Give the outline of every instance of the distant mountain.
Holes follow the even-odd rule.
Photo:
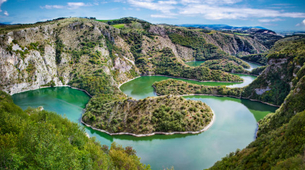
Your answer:
[[[8,22],[2,22],[4,23],[0,23],[0,27],[2,25],[10,25],[10,23]]]
[[[206,25],[204,24],[183,24],[178,26],[187,27],[192,27],[205,29],[210,30],[246,30],[254,28],[262,29],[266,29],[266,28],[258,26],[250,27],[236,27],[223,24],[209,24],[211,25],[207,24]]]

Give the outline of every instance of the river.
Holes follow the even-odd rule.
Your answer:
[[[206,61],[189,61],[191,62],[186,62],[184,63],[190,66],[195,67],[199,66]],[[245,62],[249,64],[250,66],[251,67],[244,70],[251,71],[256,68],[261,66],[263,66],[256,63],[250,62],[243,60]]]
[[[139,138],[125,135],[121,136],[110,136],[102,132],[95,131],[80,124],[91,137],[95,137],[101,143],[109,146],[113,141],[124,146],[131,146],[137,151],[137,155],[141,158],[141,162],[151,165],[152,169],[157,170],[173,166],[177,170],[191,169],[196,170],[208,168],[227,154],[246,147],[251,142],[255,139],[255,132],[257,128],[257,121],[270,112],[274,112],[276,108],[261,103],[225,97],[201,96],[189,96],[185,99],[199,100],[208,104],[214,111],[216,116],[216,120],[210,129],[200,134],[194,135],[157,135],[149,137],[143,137]],[[53,111],[68,118],[69,120],[79,123],[83,109],[90,99],[84,92],[67,87],[58,87],[54,88],[47,88],[24,92],[12,96],[15,103],[25,110],[29,106],[34,107],[43,106],[45,110]],[[129,96],[138,99],[142,99],[146,97],[155,95],[151,86],[153,82],[168,79],[168,77],[158,76],[147,76],[138,78],[122,85],[121,90]],[[219,83],[209,85],[221,85]]]

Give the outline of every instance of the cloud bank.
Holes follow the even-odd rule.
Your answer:
[[[256,18],[261,19],[261,22],[269,22],[281,21],[281,19],[275,19],[279,17],[298,18],[305,18],[305,13],[297,12],[286,12],[282,10],[268,9],[263,9],[247,7],[239,4],[243,1],[241,0],[182,0],[178,1],[174,0],[169,0],[165,1],[161,0],[127,0],[126,2],[135,7],[139,8],[143,8],[158,12],[157,14],[151,15],[151,17],[168,18],[172,18],[176,16],[197,16],[202,17],[206,19],[212,20],[229,19],[241,19]],[[266,17],[267,18],[273,18],[267,21]]]
[[[63,6],[64,5],[48,5],[42,6],[39,8],[46,9],[77,9],[81,7],[89,6],[93,6],[89,3],[90,4],[86,4],[83,2],[68,2],[67,5]]]

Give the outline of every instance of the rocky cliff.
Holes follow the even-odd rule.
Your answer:
[[[259,127],[256,140],[249,144],[245,149],[232,152],[220,161],[216,162],[210,169],[305,169],[305,145],[305,131],[304,127],[305,121],[305,105],[303,104],[305,99],[305,50],[305,37],[296,36],[283,39],[276,43],[274,47],[268,55],[269,64],[263,73],[251,84],[246,88],[248,97],[265,101],[272,102],[281,106],[276,112],[268,115],[259,122]]]
[[[106,41],[113,40],[118,36],[119,30],[100,22],[85,19],[73,18],[63,20],[33,25],[28,28],[18,28],[1,35],[0,51],[1,56],[0,61],[0,68],[1,90],[5,91],[12,94],[28,90],[36,89],[45,86],[58,86],[67,85],[73,79],[84,74],[92,74],[93,72],[101,70],[112,78],[109,78],[114,86],[118,82],[122,82],[134,77],[138,73],[134,65],[133,61],[128,59],[128,55],[119,54],[113,50],[111,56]]]
[[[268,64],[264,71],[260,75],[260,76],[247,87],[246,86],[245,91],[242,96],[246,98],[254,99],[270,103],[277,105],[281,105],[286,97],[289,93],[291,89],[295,87],[299,79],[300,79],[304,76],[304,72],[302,68],[305,62],[304,53],[305,41],[304,37],[297,36],[292,38],[291,37],[278,41],[273,48],[272,48],[267,56],[268,60]]]
[[[248,36],[248,37],[218,32],[205,33],[200,30],[192,30],[180,27],[160,25],[154,25],[147,22],[132,18],[127,18],[116,21],[125,23],[125,28],[118,29],[105,23],[87,19],[77,18],[66,18],[68,19],[55,20],[43,23],[39,23],[26,25],[8,26],[0,30],[0,76],[1,82],[0,89],[11,94],[18,93],[23,91],[36,89],[47,86],[75,85],[81,87],[80,83],[83,79],[90,80],[87,78],[91,76],[96,77],[91,79],[97,79],[106,75],[110,85],[114,86],[127,80],[135,77],[140,74],[147,75],[160,74],[156,69],[161,62],[155,58],[161,55],[164,49],[170,49],[175,59],[170,59],[182,68],[189,67],[183,62],[198,59],[210,60],[208,59],[220,59],[229,55],[243,54],[263,52],[268,49],[262,44]],[[240,81],[237,77],[220,72],[220,75],[226,75],[223,80],[232,81]],[[177,36],[182,38],[183,42],[175,41]],[[237,63],[243,63],[235,57],[234,59]],[[170,68],[170,64],[165,63],[165,67]],[[164,67],[164,62],[160,64]],[[168,59],[162,60],[166,62]]]

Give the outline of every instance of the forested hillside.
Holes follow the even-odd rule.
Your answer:
[[[237,55],[237,51],[248,54],[263,52],[268,49],[249,36],[242,36],[214,31],[207,33],[201,29],[189,29],[181,27],[162,25],[156,25],[134,18],[126,18],[103,22],[81,18],[65,18],[51,21],[25,25],[9,25],[0,27],[0,51],[2,55],[0,62],[0,78],[4,81],[1,84],[0,89],[12,94],[27,90],[31,90],[46,86],[52,86],[71,85],[84,88],[88,80],[104,84],[108,82],[112,87],[139,75],[151,75],[158,74],[196,79],[202,81],[242,81],[239,77],[224,72],[245,72],[244,68],[250,67],[246,63],[231,54]],[[199,68],[193,69],[183,63],[186,61],[191,61],[196,60],[212,60]],[[234,46],[235,52],[228,50],[224,45]],[[209,76],[201,76],[208,72]],[[256,50],[248,51],[249,47]],[[183,70],[189,70],[186,75]],[[192,76],[196,72],[198,76]],[[217,62],[222,64],[213,64]],[[246,44],[247,48],[243,48]]]
[[[289,37],[281,40],[276,43],[267,56],[268,60],[268,65],[257,79],[251,83],[248,87],[246,87],[242,97],[259,100],[277,105],[281,105],[286,97],[289,93],[292,88],[293,90],[297,83],[304,75],[304,70],[303,66],[305,61],[305,37],[296,36],[294,37]]]
[[[123,100],[121,99],[105,100],[108,96],[103,95],[93,99],[88,105],[87,110],[83,116],[82,120],[88,124],[99,129],[106,130],[107,132],[114,133],[126,132],[136,134],[150,134],[156,132],[174,132],[199,131],[211,123],[214,116],[209,106],[199,101],[195,101],[187,100],[181,97],[166,96],[160,97],[152,97],[141,100],[127,99]],[[100,101],[104,99],[104,103]]]
[[[70,122],[67,118],[62,117],[56,113],[45,111],[40,108],[35,109],[29,108],[24,111],[19,107],[14,104],[10,96],[4,92],[0,91],[0,165],[0,169],[128,169],[132,170],[137,169],[150,169],[149,165],[143,165],[140,160],[136,155],[136,151],[129,147],[124,148],[119,145],[112,143],[110,150],[106,145],[101,146],[95,139],[87,137],[83,129],[78,124]]]
[[[244,149],[231,154],[216,163],[211,169],[305,169],[305,145],[305,132],[304,128],[305,122],[305,107],[303,103],[305,100],[304,89],[305,91],[305,76],[304,72],[305,52],[305,38],[297,36],[284,39],[276,43],[274,47],[268,55],[269,64],[263,73],[252,83],[245,89],[245,95],[254,90],[259,100],[268,101],[282,106],[274,113],[268,115],[259,122],[258,136],[256,140],[250,144]],[[264,91],[255,89],[255,87],[268,87]]]

